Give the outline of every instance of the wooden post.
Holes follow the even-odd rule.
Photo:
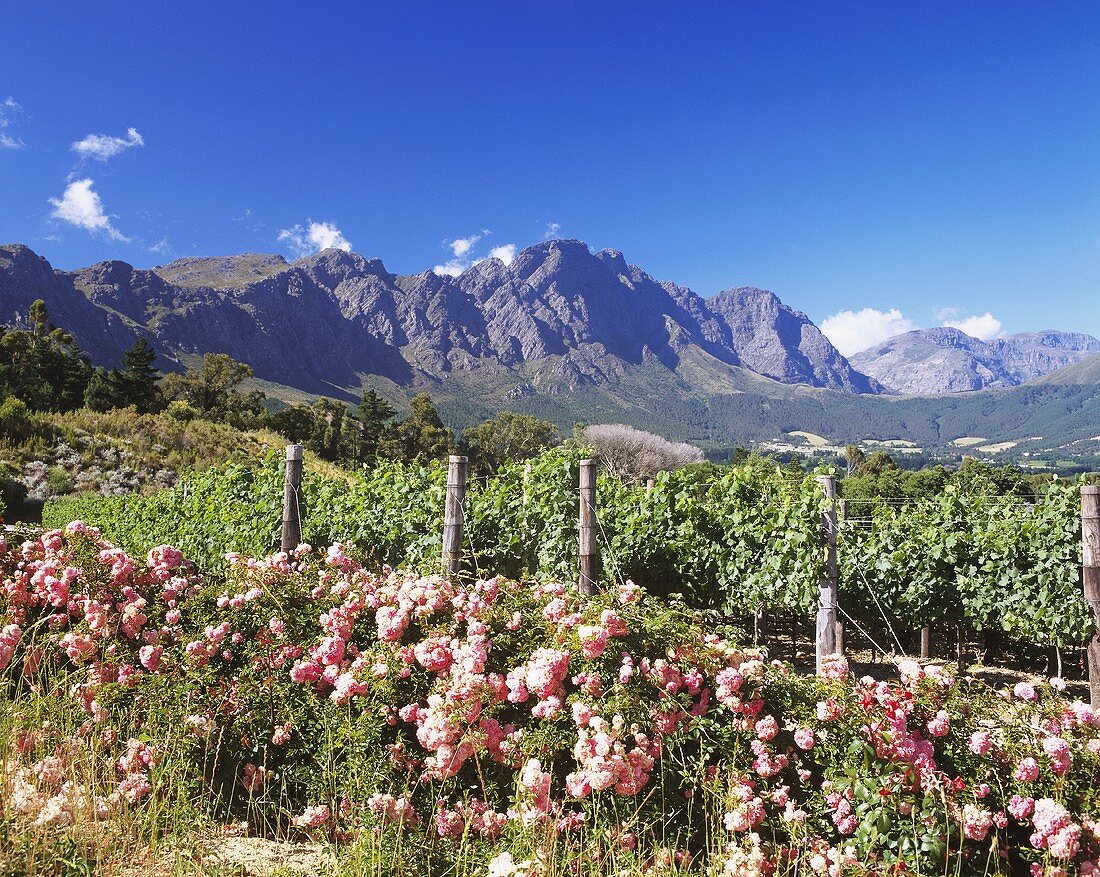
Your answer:
[[[593,459],[580,460],[579,485],[579,524],[578,529],[579,543],[579,589],[582,594],[589,595],[593,593],[598,577],[598,554],[596,532],[596,485],[597,461]]]
[[[300,491],[303,469],[303,446],[295,444],[286,445],[286,457],[284,481],[284,496],[282,518],[281,541],[280,546],[282,551],[288,552],[297,548],[302,543],[302,533]]]
[[[1087,645],[1087,657],[1091,705],[1093,709],[1100,709],[1100,485],[1083,485],[1081,491],[1082,558],[1083,562],[1082,575],[1084,595],[1092,611],[1093,619],[1097,627]]]
[[[818,480],[822,487],[826,502],[826,506],[822,516],[822,534],[825,542],[826,556],[826,567],[819,585],[819,602],[816,626],[816,669],[819,674],[822,670],[824,657],[836,654],[837,593],[837,565],[836,542],[837,525],[836,510],[836,475],[820,475]]]
[[[655,486],[655,478],[646,478],[645,492],[647,496],[651,493]]]
[[[927,659],[931,657],[931,631],[930,627],[926,625],[921,628],[920,633],[920,658]]]
[[[467,474],[468,458],[464,456],[450,455],[448,461],[448,472],[445,501],[442,555],[442,563],[444,575],[451,579],[459,574],[462,560],[464,514],[463,506],[467,483]]]
[[[836,624],[836,653],[841,655],[845,654],[846,639],[845,622],[838,617]],[[848,501],[845,499],[838,499],[837,504],[838,515],[837,520],[837,529],[843,526],[848,520]]]
[[[756,610],[754,614],[753,623],[754,627],[753,634],[754,645],[760,647],[765,645],[767,634],[767,616],[762,608]]]

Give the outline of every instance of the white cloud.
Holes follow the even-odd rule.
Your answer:
[[[1002,323],[989,312],[982,315],[976,315],[960,319],[944,319],[942,325],[956,328],[973,337],[986,341],[999,337],[1004,333]],[[955,317],[958,309],[949,309],[955,312],[949,316]]]
[[[125,138],[100,134],[90,134],[81,140],[72,143],[71,149],[82,158],[90,158],[103,162],[130,148],[143,146],[145,141],[135,128],[129,127]]]
[[[517,248],[515,244],[509,243],[494,248],[490,251],[489,258],[495,258],[500,260],[506,265],[510,265],[515,259]]]
[[[128,243],[131,239],[119,232],[111,223],[111,216],[105,213],[100,196],[93,189],[94,181],[90,178],[71,181],[60,198],[50,198],[49,202],[54,208],[51,214],[53,218],[66,222],[94,233],[102,233],[109,239]]]
[[[307,256],[329,248],[334,248],[350,253],[353,247],[334,222],[315,222],[308,218],[306,226],[296,225],[289,229],[282,229],[278,232],[277,241],[286,242],[291,252],[299,257]]]
[[[897,335],[920,328],[897,309],[883,311],[872,308],[865,308],[858,311],[843,310],[826,318],[820,325],[820,329],[839,351],[843,356],[850,356]]]
[[[483,230],[481,234],[473,234],[464,238],[459,238],[449,242],[449,245],[456,259],[460,259],[467,255],[474,245],[484,236],[491,233],[487,230]]]
[[[159,241],[153,244],[148,247],[149,251],[158,255],[166,255],[171,251],[171,247],[167,238],[168,237],[162,237]]]
[[[452,259],[445,263],[434,266],[433,272],[438,275],[452,277],[456,277],[462,274],[469,266],[469,264],[458,259]]]
[[[559,237],[562,226],[557,222],[548,222],[543,236],[543,240],[551,240]]]
[[[17,125],[25,114],[22,108],[11,96],[0,102],[0,149],[20,149],[25,145],[23,141],[2,130]]]
[[[474,246],[486,236],[493,233],[488,229],[483,229],[479,232],[461,238],[445,240],[443,245],[452,252],[453,258],[433,267],[433,272],[439,276],[457,277],[470,267],[483,261],[487,258],[496,258],[508,265],[514,260],[516,253],[516,245],[511,243],[500,245],[491,249],[488,257],[474,258],[473,253]]]

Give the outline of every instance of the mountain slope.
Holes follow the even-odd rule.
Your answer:
[[[1065,367],[1100,351],[1100,341],[1088,335],[1053,331],[1022,333],[985,342],[948,326],[926,330],[916,330],[893,338],[850,357],[852,365],[896,392],[914,395],[949,393],[1015,386]]]
[[[95,362],[114,366],[139,334],[152,338],[165,368],[179,368],[203,352],[226,352],[254,366],[260,386],[287,399],[315,393],[352,400],[368,385],[400,404],[417,389],[429,389],[451,426],[466,427],[504,408],[540,415],[568,429],[574,422],[623,422],[715,449],[779,438],[796,430],[814,432],[840,444],[867,439],[907,438],[927,448],[946,448],[956,438],[978,435],[1005,442],[1044,436],[1042,449],[1056,456],[1096,435],[1100,414],[1100,359],[1087,360],[1029,384],[975,393],[913,398],[875,394],[878,387],[835,351],[808,319],[763,290],[735,288],[708,300],[677,284],[657,281],[610,249],[592,254],[581,241],[551,241],[526,249],[509,265],[491,258],[454,277],[391,274],[380,261],[332,249],[289,264],[279,256],[256,255],[181,260],[148,271],[109,261],[71,272],[56,271],[25,246],[0,247],[0,319],[11,320],[38,298],[45,299],[55,322],[74,332]],[[1048,332],[1020,340],[1012,350],[1014,372],[997,373],[989,357],[1002,349],[962,336],[951,350],[968,354],[1003,380],[1056,361],[1075,343],[1081,356],[1094,341],[1083,335],[1059,348]]]
[[[213,258],[187,258],[147,271],[113,260],[71,272],[56,271],[25,247],[0,247],[0,314],[25,312],[33,298],[44,297],[59,325],[74,330],[95,329],[87,350],[97,364],[114,365],[137,334],[148,335],[169,362],[204,352],[225,352],[253,366],[258,378],[310,391],[352,397],[369,381],[379,377],[404,388],[435,387],[457,373],[512,375],[513,389],[529,383],[536,392],[568,392],[583,384],[614,384],[624,371],[653,360],[675,375],[688,349],[707,354],[695,360],[695,376],[704,386],[742,382],[746,367],[786,383],[803,383],[859,393],[880,389],[853,370],[803,315],[790,310],[771,294],[722,294],[709,302],[686,288],[659,283],[611,249],[592,254],[582,241],[554,240],[526,248],[508,265],[490,258],[453,279],[428,272],[406,276],[390,274],[379,260],[331,249],[289,264],[280,257],[258,254]]]
[[[1035,379],[1072,365],[1100,352],[1100,340],[1086,334],[1048,330],[1038,332],[1020,333],[990,342],[999,355],[1007,371],[1020,383]]]
[[[742,287],[721,292],[706,302],[709,310],[727,323],[732,336],[732,345],[745,365],[756,372],[785,383],[809,383],[815,386],[843,389],[853,388],[860,393],[882,392],[882,386],[876,381],[856,371],[806,315],[785,305],[772,292],[751,287]],[[805,375],[813,375],[813,380],[805,380]]]

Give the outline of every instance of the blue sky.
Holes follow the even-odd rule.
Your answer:
[[[1067,2],[634,2],[329,3],[5,2],[0,30],[0,242],[24,242],[64,269],[114,257],[147,267],[181,256],[263,251],[291,254],[321,243],[345,244],[403,274],[446,264],[475,235],[460,264],[555,234],[618,250],[659,279],[674,279],[706,295],[736,284],[768,287],[819,322],[846,309],[855,313],[828,323],[848,347],[895,329],[985,316],[969,327],[985,335],[1051,327],[1100,332],[1100,4]]]

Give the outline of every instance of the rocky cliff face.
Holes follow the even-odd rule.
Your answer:
[[[149,337],[166,358],[224,351],[253,367],[258,377],[315,392],[355,391],[369,375],[380,375],[404,386],[437,383],[453,372],[519,373],[557,384],[608,383],[631,367],[656,364],[678,375],[685,356],[705,366],[717,382],[745,368],[779,381],[863,393],[880,391],[879,384],[854,370],[804,315],[789,308],[769,291],[733,289],[708,300],[681,286],[658,282],[611,249],[592,254],[582,241],[552,240],[525,249],[509,265],[489,258],[454,279],[429,272],[406,276],[390,274],[380,261],[332,249],[290,264],[278,256],[255,254],[217,258],[187,258],[147,271],[119,262],[104,262],[73,272],[56,271],[24,246],[0,247],[0,317],[11,320],[36,298],[44,298],[56,323],[75,332],[95,362],[113,366],[138,333]]]
[[[1032,333],[1019,333],[991,342],[1005,366],[1018,382],[1025,382],[1048,374],[1079,362],[1100,352],[1100,340],[1086,334],[1046,330]]]
[[[746,367],[783,383],[806,383],[838,389],[851,389],[860,393],[882,392],[878,382],[856,371],[806,315],[785,305],[772,292],[751,287],[741,287],[720,292],[706,303],[711,311],[729,326],[731,344]]]
[[[962,392],[989,388],[1012,387],[1080,361],[1100,351],[1100,341],[1087,335],[1052,331],[1018,334],[988,342],[972,337],[957,329],[944,327],[905,333],[851,357],[852,365],[894,391],[915,395]]]

